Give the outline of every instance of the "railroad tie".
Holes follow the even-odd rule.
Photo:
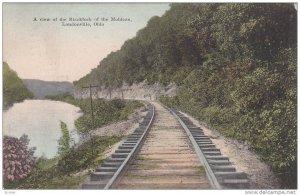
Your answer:
[[[127,139],[122,143],[111,157],[107,158],[100,166],[96,168],[95,172],[93,172],[81,186],[82,189],[104,189],[110,185],[114,179],[124,166],[127,163],[126,160],[129,160],[129,156],[137,146],[137,145],[142,138],[146,132],[152,121],[154,116],[153,106],[147,103],[147,108],[148,112],[147,113],[143,120],[131,135],[127,137]]]
[[[127,170],[121,178],[111,187],[118,189],[204,189],[211,188],[202,164],[198,158],[188,137],[181,125],[171,113],[158,103],[153,103],[155,106],[156,115],[150,130],[139,151],[134,158],[129,164]]]
[[[228,157],[222,155],[221,151],[216,146],[209,137],[205,135],[202,129],[196,126],[183,114],[175,110],[170,110],[155,102],[152,104],[147,104],[148,112],[143,120],[131,135],[122,143],[111,157],[107,158],[90,176],[86,182],[80,186],[84,189],[189,189],[206,189],[210,188],[223,189],[245,189],[249,188],[249,181],[246,174],[242,172],[238,172],[230,161]]]
[[[208,136],[205,136],[202,129],[194,125],[192,121],[181,113],[175,110],[171,110],[176,116],[177,114],[178,120],[182,121],[192,136],[190,137],[191,141],[193,138],[197,145],[198,146],[193,146],[199,148],[204,156],[210,167],[221,188],[226,189],[247,189],[250,187],[249,180],[247,176],[244,172],[237,172],[235,167],[233,166],[228,157],[222,156],[220,149],[216,148],[216,147]]]

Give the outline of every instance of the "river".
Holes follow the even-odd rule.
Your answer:
[[[10,108],[3,113],[3,135],[7,135],[17,137],[19,138],[22,134],[27,134],[30,140],[29,147],[36,147],[35,156],[39,157],[43,155],[44,157],[51,158],[57,155],[58,141],[62,134],[60,127],[60,120],[66,123],[71,135],[73,139],[73,144],[79,142],[79,136],[75,130],[74,121],[82,115],[79,108],[64,102],[47,100],[26,100],[20,103],[16,103]]]

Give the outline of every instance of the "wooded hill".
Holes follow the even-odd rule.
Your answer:
[[[22,79],[23,82],[29,90],[33,93],[34,97],[35,98],[39,99],[43,99],[47,96],[59,95],[68,94],[73,95],[74,92],[73,85],[72,83],[65,81],[46,81],[34,79]]]
[[[149,20],[147,26],[139,31],[134,38],[126,41],[119,51],[113,52],[103,59],[98,67],[94,69],[87,75],[74,83],[77,87],[92,83],[108,87],[116,87],[121,86],[123,82],[132,83],[146,80],[149,84],[159,82],[166,85],[173,81],[179,86],[178,95],[172,98],[161,97],[162,102],[169,106],[176,107],[197,117],[216,128],[225,135],[244,141],[269,164],[279,177],[284,178],[283,187],[295,188],[297,184],[297,132],[296,111],[297,77],[296,73],[297,65],[297,12],[292,4],[233,3],[221,4],[172,4],[170,9],[161,17],[154,17]]]
[[[23,101],[23,100],[29,98],[27,99],[33,98],[33,95],[26,87],[15,71],[11,70],[6,62],[3,62],[3,105],[4,109],[5,109],[12,105],[13,103]]]

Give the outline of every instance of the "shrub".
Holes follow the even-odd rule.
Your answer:
[[[4,180],[14,181],[22,179],[28,176],[28,175],[31,171],[34,165],[34,158],[32,152],[28,151],[27,144],[22,142],[20,139],[12,137],[6,136],[4,136],[3,141],[3,172]]]
[[[101,153],[109,146],[120,140],[120,137],[95,137],[88,141],[89,142],[84,143],[78,147],[79,148],[69,150],[69,151],[62,156],[61,157],[58,162],[57,167],[58,171],[64,174],[69,174],[73,172],[82,170],[92,166],[92,167],[99,164],[101,160],[101,159],[98,158],[100,154]]]

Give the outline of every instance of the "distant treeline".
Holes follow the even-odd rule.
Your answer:
[[[23,82],[29,90],[33,93],[34,97],[35,98],[40,99],[44,99],[46,96],[51,95],[57,95],[68,94],[73,95],[74,88],[72,83],[65,81],[46,81],[34,79],[22,79]]]
[[[171,4],[171,8],[161,17],[154,17],[149,20],[147,26],[138,32],[136,37],[125,42],[119,51],[113,52],[101,61],[100,65],[74,84],[80,86],[92,83],[108,87],[119,87],[124,81],[130,84],[146,80],[149,83],[159,82],[166,85],[171,82],[175,82],[179,87],[177,96],[170,98],[162,98],[163,103],[178,108],[195,116],[215,127],[224,134],[244,141],[269,164],[279,177],[284,178],[283,187],[297,188],[297,115],[296,111],[297,99],[297,77],[296,73],[297,65],[297,12],[293,4],[283,3],[240,3],[212,4],[196,3],[194,4]]]
[[[13,103],[23,101],[24,99],[28,99],[33,98],[33,95],[26,87],[15,71],[11,70],[6,62],[3,62],[3,106],[5,109],[12,105]]]

